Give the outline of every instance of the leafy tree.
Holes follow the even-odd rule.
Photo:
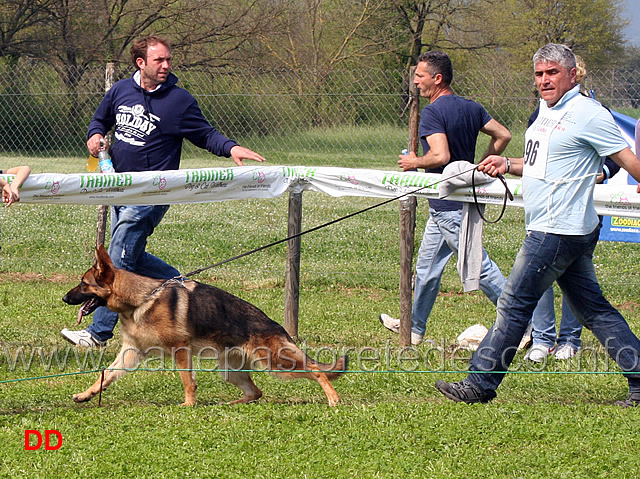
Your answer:
[[[624,37],[622,31],[626,23],[621,17],[622,8],[620,0],[503,0],[503,5],[495,11],[494,22],[495,28],[499,33],[499,40],[503,47],[504,59],[516,68],[531,69],[531,56],[541,46],[547,43],[562,43],[568,45],[576,53],[582,56],[587,64],[604,68],[614,66],[624,51]]]

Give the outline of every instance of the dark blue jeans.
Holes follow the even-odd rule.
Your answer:
[[[145,206],[114,206],[111,210],[111,239],[109,247],[109,254],[115,266],[146,276],[159,279],[170,279],[180,274],[178,270],[153,255],[146,252],[147,239],[153,232],[164,216],[168,209],[168,205]],[[93,314],[93,323],[85,329],[97,339],[104,342],[113,336],[113,331],[119,316],[105,307],[99,307]]]
[[[516,353],[518,345],[531,319],[533,310],[542,294],[556,281],[579,321],[592,332],[604,346],[607,352],[624,372],[640,372],[640,341],[630,329],[624,318],[604,297],[597,280],[592,258],[599,234],[599,227],[590,234],[582,236],[566,236],[532,231],[528,232],[497,305],[497,319],[471,359],[469,380],[489,395],[494,395]],[[640,374],[624,375],[628,378],[630,392],[640,392]]]

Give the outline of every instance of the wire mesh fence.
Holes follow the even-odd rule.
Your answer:
[[[399,70],[341,70],[330,72],[317,72],[184,69],[175,68],[180,84],[195,96],[206,117],[224,134],[265,155],[271,164],[288,164],[393,169],[399,151],[406,147],[408,134],[407,73]],[[105,66],[90,68],[83,71],[57,71],[45,65],[22,60],[15,64],[0,63],[0,168],[23,163],[32,164],[30,158],[51,158],[50,171],[78,171],[86,158],[86,128],[105,91]],[[55,266],[81,272],[86,267],[95,232],[93,211],[79,215],[68,207],[57,209],[30,205],[22,217],[18,209],[3,217],[5,268],[18,271],[40,271],[38,259],[51,253],[36,253],[39,244],[57,243]],[[454,91],[483,104],[492,115],[512,130],[515,144],[523,134],[528,117],[535,107],[536,95],[531,72],[516,73],[479,67],[471,71],[456,72]],[[583,83],[603,104],[635,118],[640,116],[640,72],[592,70]],[[361,274],[394,282],[397,269],[381,264],[362,264],[362,257],[348,268],[334,255],[328,254],[322,266],[307,266],[306,275],[352,278]],[[184,234],[183,209],[173,208],[159,233],[154,238],[154,244],[184,235],[189,241],[182,251],[199,250],[191,244],[193,237]],[[28,228],[24,231],[25,218],[40,214],[48,218],[58,211],[61,216],[55,229],[45,227],[41,238]],[[395,245],[397,232],[389,232],[389,225],[397,225],[395,208],[391,208],[387,218],[379,223],[385,232],[381,240]],[[169,251],[161,250],[161,256],[180,267],[202,266],[202,258],[188,257],[186,264],[178,264],[183,257],[169,257]],[[504,247],[506,234],[485,237],[487,250],[494,251]],[[211,158],[210,154],[185,142],[184,158]],[[243,265],[250,270],[270,275],[278,262],[258,263],[263,266]],[[314,226],[328,215],[325,204],[314,198],[310,204],[322,212],[322,218],[308,222]],[[632,272],[625,272],[625,285],[638,288]],[[66,234],[58,224],[72,224],[74,229]],[[128,77],[130,70],[120,70],[116,79]],[[211,218],[209,207],[202,206],[203,216]],[[173,213],[177,219],[175,229],[170,228]],[[370,241],[372,226],[362,237]],[[211,253],[212,257],[224,259],[226,254]],[[209,245],[210,237],[195,244]],[[611,288],[623,286],[604,280]],[[249,219],[245,223],[252,226],[256,221]],[[285,210],[279,202],[276,211]],[[333,231],[331,237],[342,238]]]
[[[365,167],[388,166],[389,158],[406,146],[408,117],[407,73],[399,70],[344,70],[326,71],[186,69],[175,68],[180,84],[195,96],[204,114],[222,133],[268,156],[274,163]],[[92,115],[105,92],[105,68],[101,66],[84,69],[58,70],[40,63],[21,60],[15,63],[0,64],[0,155],[18,157],[73,157],[86,155],[86,129]],[[493,116],[512,130],[515,136],[523,132],[529,115],[535,107],[536,96],[531,74],[505,71],[480,66],[476,69],[456,74],[454,88],[457,93],[482,103]],[[636,118],[640,115],[640,71],[590,71],[583,83],[586,89],[594,91],[597,99],[608,106]],[[185,142],[185,157],[202,157],[209,154]],[[127,77],[131,71],[117,71],[117,79]]]

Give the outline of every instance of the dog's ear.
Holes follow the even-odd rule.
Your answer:
[[[95,259],[96,263],[105,263],[109,264],[113,266],[112,262],[103,244],[100,244],[96,246],[95,251]]]
[[[110,281],[110,280],[114,274],[114,266],[106,250],[102,244],[99,244],[95,250],[95,262],[94,266],[97,272],[96,277],[104,281]]]

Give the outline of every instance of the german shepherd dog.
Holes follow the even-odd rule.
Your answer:
[[[250,377],[249,369],[263,369],[283,379],[304,378],[317,381],[325,392],[330,407],[339,403],[339,397],[330,381],[337,378],[347,369],[348,358],[344,355],[331,365],[314,361],[298,348],[282,326],[272,320],[257,307],[219,288],[190,280],[166,280],[149,278],[115,267],[102,245],[96,248],[94,265],[83,276],[81,282],[63,297],[63,301],[71,305],[82,305],[79,312],[79,320],[92,312],[99,306],[105,306],[119,314],[122,336],[122,349],[114,361],[104,373],[89,389],[72,397],[75,402],[88,401],[128,371],[136,368],[149,353],[171,354],[180,374],[185,392],[184,406],[196,404],[196,384],[192,355],[206,354],[217,359],[222,377],[240,388],[245,395],[232,403],[249,403],[260,398],[263,394]]]

